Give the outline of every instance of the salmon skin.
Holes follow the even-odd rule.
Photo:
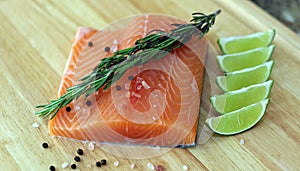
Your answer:
[[[69,138],[75,140],[90,141],[100,143],[113,143],[156,146],[173,147],[187,147],[196,145],[196,138],[200,106],[200,101],[204,71],[204,65],[208,42],[205,37],[199,40],[198,37],[193,37],[190,41],[181,47],[173,51],[161,59],[128,69],[122,77],[107,90],[101,89],[87,97],[82,97],[71,102],[67,107],[61,108],[54,118],[50,120],[48,126],[50,135],[60,137]],[[58,97],[66,93],[66,89],[77,83],[80,78],[89,74],[93,69],[103,58],[111,56],[115,51],[133,46],[136,40],[146,36],[150,31],[159,29],[167,32],[175,27],[170,24],[186,23],[173,17],[150,14],[136,16],[126,27],[113,30],[100,31],[93,29],[82,27],[78,29],[75,39],[62,79],[59,89]]]

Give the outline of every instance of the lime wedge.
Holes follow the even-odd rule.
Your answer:
[[[218,112],[222,114],[227,113],[258,102],[263,100],[269,96],[270,91],[273,84],[273,80],[269,80],[269,81],[260,84],[256,84],[237,90],[233,91],[229,91],[225,93],[220,95],[212,96],[210,99],[212,105],[215,109]]]
[[[273,61],[269,61],[269,62],[264,63],[255,67],[245,69],[233,72],[227,73],[226,76],[220,76],[216,77],[216,82],[219,87],[224,91],[231,91],[239,89],[255,84],[263,83],[264,82],[269,78],[274,63]]]
[[[275,34],[275,30],[273,29],[265,32],[258,32],[253,34],[242,36],[238,36],[223,38],[218,39],[218,43],[221,49],[224,54],[229,54],[241,52],[253,49],[260,47],[267,47],[273,41]]]
[[[234,111],[217,117],[213,117],[206,120],[206,123],[210,129],[214,131],[216,133],[223,135],[231,135],[243,132],[244,131],[249,129],[259,122],[263,116],[266,110],[266,108],[269,102],[269,98],[259,102],[242,108]]]
[[[256,66],[261,64],[267,61],[271,56],[274,50],[275,46],[276,45],[271,45],[268,47],[262,47],[243,52],[233,54],[221,55],[217,56],[217,60],[220,67],[224,72],[231,72],[247,68]]]

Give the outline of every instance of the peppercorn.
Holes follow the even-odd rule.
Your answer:
[[[104,159],[103,159],[100,161],[102,165],[106,165],[107,161]]]
[[[71,111],[71,107],[69,106],[67,106],[66,109],[67,112],[70,112]]]
[[[121,90],[121,86],[117,85],[116,88],[117,91]]]
[[[82,149],[78,149],[77,152],[78,155],[83,155],[83,150]]]
[[[110,50],[110,47],[106,47],[103,49],[107,52],[111,51]]]
[[[90,100],[87,100],[86,103],[87,106],[90,106],[92,104]]]
[[[76,167],[77,169],[76,164],[72,164],[71,167],[72,169],[76,169]]]
[[[48,144],[47,143],[43,143],[42,146],[44,148],[48,148]]]
[[[133,80],[134,77],[131,75],[129,77],[128,75],[128,80]]]
[[[55,171],[55,167],[51,165],[49,168],[50,171]]]
[[[88,46],[90,47],[93,46],[93,42],[88,42]]]
[[[75,161],[80,162],[80,157],[79,156],[75,156],[74,159]]]
[[[97,167],[101,167],[101,162],[97,161],[96,164]]]

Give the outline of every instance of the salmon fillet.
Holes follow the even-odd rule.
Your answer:
[[[190,42],[172,52],[160,60],[149,62],[142,66],[138,66],[128,69],[122,77],[107,90],[101,89],[88,97],[81,97],[77,100],[72,101],[68,106],[60,109],[60,110],[53,119],[49,121],[48,127],[51,135],[79,140],[90,141],[102,143],[114,143],[148,145],[173,147],[176,146],[186,147],[195,145],[196,138],[203,78],[205,57],[207,48],[207,39],[194,37]],[[80,78],[89,74],[102,58],[109,57],[117,50],[124,49],[133,46],[136,40],[143,37],[152,30],[159,29],[167,32],[171,29],[176,28],[170,24],[185,23],[182,21],[172,17],[156,15],[141,15],[136,17],[126,26],[120,29],[101,31],[83,27],[78,29],[74,43],[63,75],[58,94],[59,97],[65,93],[67,88],[77,83]],[[104,47],[110,47],[110,51],[106,52]],[[92,46],[88,45],[88,42],[92,42]],[[67,111],[67,107],[71,110]]]

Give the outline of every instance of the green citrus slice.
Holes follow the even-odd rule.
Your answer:
[[[236,110],[254,103],[256,103],[263,100],[269,96],[270,91],[273,84],[273,80],[269,80],[269,81],[259,84],[255,84],[238,90],[230,91],[220,95],[212,96],[210,99],[212,105],[215,109],[218,112],[222,114],[230,112]]]
[[[233,54],[221,55],[217,56],[217,60],[220,67],[224,72],[231,72],[247,68],[256,66],[261,64],[267,61],[271,56],[274,50],[275,46],[276,45],[271,45],[268,47],[261,47],[247,51]]]
[[[273,60],[268,62],[264,63],[255,67],[245,69],[233,72],[227,73],[226,76],[220,76],[216,77],[216,82],[219,87],[224,91],[231,91],[243,88],[243,87],[247,87],[254,84],[257,84],[265,82],[269,77],[274,64]]]
[[[206,120],[206,123],[210,129],[214,131],[216,133],[224,135],[231,135],[243,132],[244,131],[249,129],[259,122],[263,116],[266,110],[266,108],[269,102],[269,98],[259,102],[242,108],[234,111],[217,117],[213,117]]]
[[[221,49],[224,54],[229,54],[241,52],[253,49],[260,47],[267,47],[273,41],[275,34],[275,30],[273,29],[268,31],[262,32],[258,32],[256,33],[243,36],[235,36],[231,37],[223,38],[218,39],[218,43]]]

